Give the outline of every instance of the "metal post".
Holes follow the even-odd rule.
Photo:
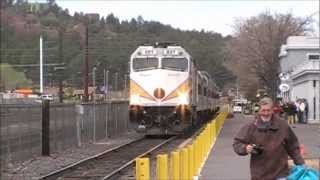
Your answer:
[[[118,115],[119,111],[118,110],[119,105],[118,103],[116,107],[115,120],[115,129],[117,133],[118,131]],[[118,95],[118,74],[116,71],[115,76],[115,90],[114,90],[116,95]]]
[[[105,128],[106,130],[106,139],[108,136],[108,127],[109,111],[109,107],[110,107],[108,95],[109,93],[109,87],[108,80],[109,74],[109,70],[107,70],[106,73],[106,78],[105,85],[106,83],[105,88],[105,94],[107,99],[106,100],[107,104],[106,102],[106,124],[105,122],[106,126]]]
[[[104,80],[104,101],[106,101],[106,69],[103,70]]]
[[[125,74],[124,77],[124,89],[126,93],[127,87],[127,74]]]
[[[118,73],[116,71],[115,76],[115,91],[118,91]]]
[[[106,94],[110,93],[109,92],[109,70],[107,70],[106,73],[106,88],[105,91],[106,89]]]
[[[92,70],[92,81],[93,89],[95,89],[96,84],[96,76],[95,78],[96,74],[96,67],[94,66]],[[93,92],[93,100],[95,100],[94,96],[95,94],[95,90]]]
[[[43,100],[42,105],[42,155],[45,156],[49,156],[50,154],[50,112],[49,114],[50,105],[49,100]]]
[[[95,75],[96,67],[94,66],[92,71],[93,85],[93,96],[92,94],[93,102],[93,141],[95,144],[96,140],[96,110],[95,106],[96,102],[95,95],[95,88],[96,84],[95,79]]]
[[[127,74],[125,74],[124,78],[125,76],[124,81],[124,95],[123,99],[127,99],[127,93],[128,95],[127,88]],[[125,126],[127,132],[128,130],[128,117],[125,122]]]

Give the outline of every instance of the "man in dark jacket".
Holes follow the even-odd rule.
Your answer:
[[[273,114],[272,108],[274,104],[270,98],[262,98],[259,103],[260,108],[254,121],[247,124],[243,127],[241,129],[234,139],[233,147],[235,152],[240,155],[246,155],[251,154],[250,164],[251,176],[251,180],[275,180],[287,177],[289,171],[288,166],[288,155],[294,160],[295,165],[301,165],[305,163],[300,153],[299,143],[296,136],[286,121],[279,118],[279,116]]]
[[[296,123],[295,117],[296,115],[296,110],[297,108],[293,102],[289,102],[288,105],[288,115],[292,122],[290,123]]]

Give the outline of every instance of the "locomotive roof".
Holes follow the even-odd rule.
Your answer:
[[[137,56],[143,56],[148,54],[142,54],[142,51],[147,50],[149,55],[155,55],[150,51],[153,49],[157,50],[158,49],[164,49],[168,48],[171,49],[175,49],[179,50],[173,53],[180,53],[173,56],[179,56],[183,55],[192,58],[188,52],[187,52],[185,48],[175,43],[170,43],[164,42],[166,43],[156,43],[153,45],[149,44],[145,44],[137,47],[137,49],[131,54],[131,58]],[[163,55],[162,52],[157,52],[161,54],[158,55]],[[152,54],[149,54],[150,53]]]
[[[153,44],[148,43],[141,45],[144,46],[153,46],[155,48],[167,48],[169,46],[178,46],[182,47],[182,46],[175,42],[156,42]]]

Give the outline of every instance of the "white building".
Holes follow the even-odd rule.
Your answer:
[[[280,77],[283,85],[288,83],[289,87],[288,91],[282,92],[281,95],[284,99],[292,101],[303,98],[307,100],[308,106],[308,122],[313,123],[320,122],[320,58],[319,37],[299,36],[292,36],[288,38],[286,44],[281,46],[281,51],[279,55],[280,59],[281,72]]]

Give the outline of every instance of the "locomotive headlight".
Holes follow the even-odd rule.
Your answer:
[[[130,96],[130,98],[131,104],[140,105],[140,96],[136,94],[134,94]]]
[[[189,100],[188,95],[188,93],[181,93],[181,95],[180,93],[178,97],[179,99],[178,103],[181,105],[187,105]]]

